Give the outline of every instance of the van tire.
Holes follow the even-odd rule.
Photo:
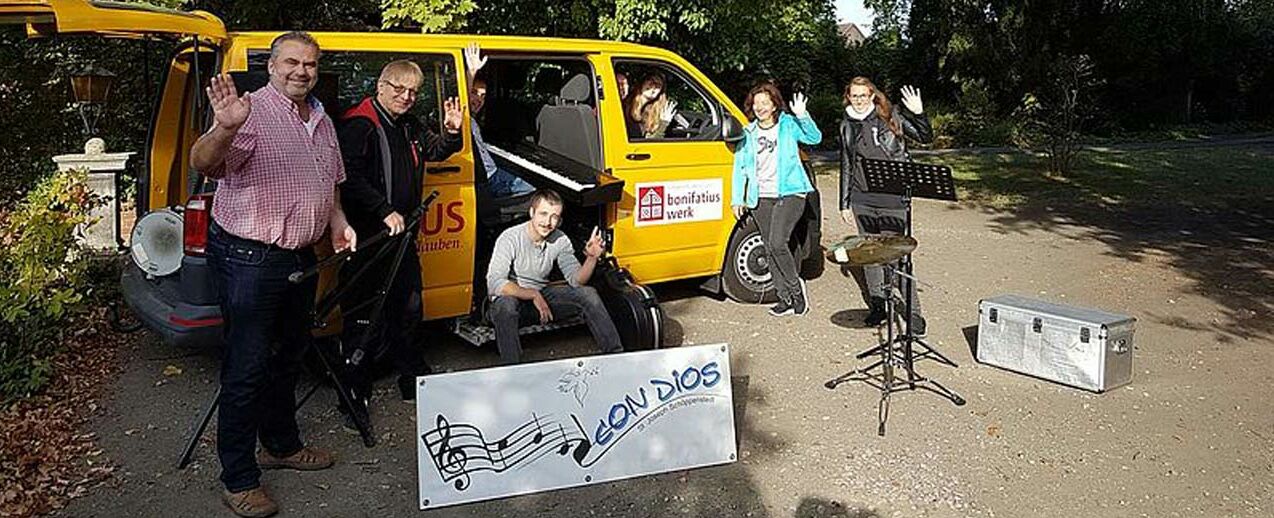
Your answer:
[[[723,292],[731,299],[738,302],[751,304],[773,302],[778,299],[768,267],[768,259],[760,231],[754,219],[749,216],[741,224],[737,225],[728,244],[725,261],[721,275]]]

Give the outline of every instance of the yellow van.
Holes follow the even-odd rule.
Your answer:
[[[454,96],[469,104],[462,49],[476,41],[489,59],[483,71],[489,88],[481,131],[499,163],[535,186],[555,189],[567,200],[564,231],[574,239],[584,238],[595,225],[603,229],[610,255],[608,274],[599,275],[628,348],[658,347],[662,341],[661,312],[648,285],[683,279],[702,279],[704,288],[749,303],[772,300],[771,282],[759,233],[753,221],[736,222],[729,208],[734,142],[741,138],[744,116],[728,97],[694,66],[668,50],[620,42],[529,37],[313,32],[322,49],[317,95],[334,117],[372,92],[380,66],[394,59],[411,58],[427,73],[416,108],[422,119],[441,125],[441,100]],[[212,190],[189,166],[189,148],[211,118],[203,88],[214,73],[229,72],[241,86],[263,84],[270,43],[277,32],[227,32],[221,21],[207,12],[183,12],[126,4],[80,0],[0,0],[0,21],[25,24],[31,37],[82,33],[127,38],[162,36],[181,41],[165,67],[139,182],[139,214],[170,209],[185,216],[183,265],[172,275],[153,276],[131,266],[121,278],[126,299],[143,320],[170,343],[195,347],[220,341],[220,318],[202,254]],[[484,196],[484,178],[475,178],[474,144],[466,127],[462,150],[443,162],[429,164],[425,190],[440,193],[421,225],[420,243],[426,320],[447,320],[473,342],[483,309],[482,278],[493,235],[526,216],[516,205]],[[616,75],[622,75],[635,90],[644,78],[658,76],[679,110],[662,138],[629,136]],[[794,235],[800,258],[818,255],[819,215],[817,195],[812,197],[806,219]]]

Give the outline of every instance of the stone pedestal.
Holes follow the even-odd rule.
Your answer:
[[[105,204],[93,210],[89,216],[96,221],[83,230],[82,238],[86,246],[92,249],[102,251],[115,251],[120,245],[118,238],[120,202],[116,191],[118,175],[124,171],[129,158],[134,152],[106,153],[103,140],[99,138],[91,138],[85,145],[85,153],[53,156],[53,160],[57,165],[59,171],[74,170],[79,169],[88,171],[88,186],[91,193],[101,196],[106,200]]]

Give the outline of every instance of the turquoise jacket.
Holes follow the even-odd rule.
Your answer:
[[[820,130],[807,113],[799,118],[783,112],[779,118],[777,161],[778,190],[780,197],[811,192],[814,188],[805,172],[800,159],[798,143],[817,145],[823,139]],[[749,208],[756,208],[759,196],[756,166],[756,150],[758,135],[757,121],[752,121],[744,130],[745,138],[735,151],[731,201],[731,205],[743,205]]]

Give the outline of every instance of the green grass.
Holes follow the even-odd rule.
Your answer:
[[[960,193],[965,200],[999,208],[1007,208],[1032,201],[1053,203],[1064,202],[1090,203],[1134,209],[1177,205],[1216,210],[1232,206],[1274,206],[1274,150],[1268,148],[1237,147],[1221,148],[1166,149],[1089,152],[1082,152],[1072,172],[1062,175],[1048,173],[1046,157],[1021,153],[927,157],[924,161],[952,166]]]
[[[1212,148],[1087,151],[1081,153],[1072,172],[1066,175],[1049,174],[1047,157],[1027,153],[967,154],[923,157],[920,161],[951,166],[962,201],[998,209],[1009,209],[1029,203],[1093,204],[1111,208],[1139,209],[1181,207],[1217,210],[1233,207],[1251,210],[1274,210],[1274,147],[1219,147]],[[837,166],[830,164],[819,168],[819,174],[834,174]]]

